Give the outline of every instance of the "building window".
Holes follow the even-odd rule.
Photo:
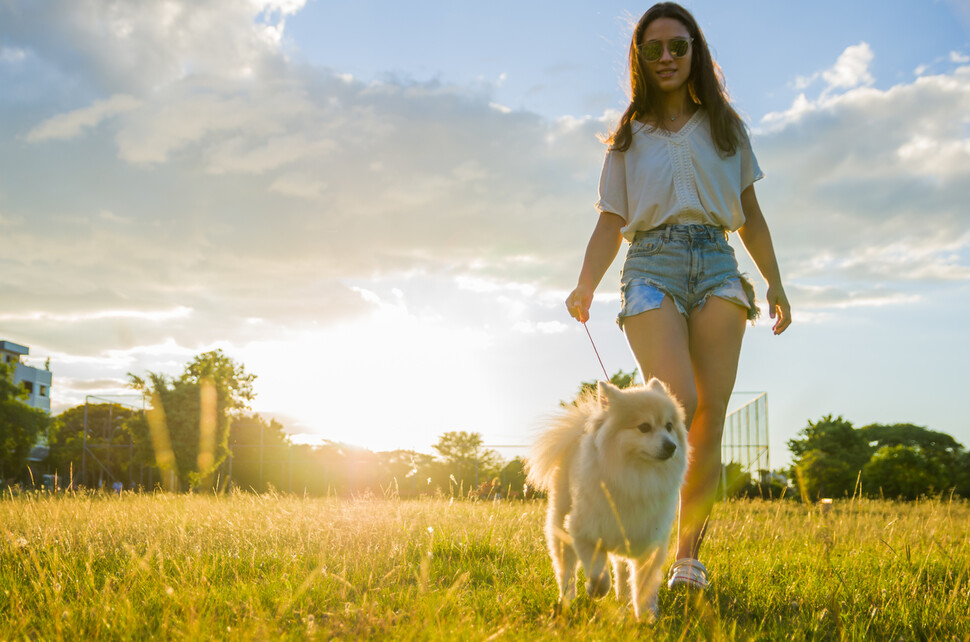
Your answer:
[[[47,397],[48,395],[48,386],[44,385],[40,385],[39,388],[39,396],[42,397]]]
[[[23,381],[22,384],[24,388],[28,393],[29,394],[33,394],[34,392],[33,382],[25,381]]]

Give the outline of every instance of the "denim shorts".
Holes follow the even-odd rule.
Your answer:
[[[760,311],[755,303],[754,290],[749,280],[739,272],[734,250],[728,242],[725,229],[715,226],[690,224],[686,225],[668,225],[637,233],[629,248],[621,275],[621,310],[616,321],[621,327],[625,318],[659,308],[664,298],[669,296],[680,313],[686,318],[696,309],[700,309],[711,295],[734,303],[746,309],[748,320],[754,320]]]

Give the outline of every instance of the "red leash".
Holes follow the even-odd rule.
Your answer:
[[[610,379],[602,360],[596,347],[590,332],[584,321],[583,323],[584,329],[585,329],[589,338],[594,351],[603,371],[605,377],[605,381],[609,383]]]

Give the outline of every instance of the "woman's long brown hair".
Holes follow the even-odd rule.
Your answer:
[[[621,118],[618,126],[607,140],[612,150],[627,151],[632,141],[632,125],[634,120],[649,120],[666,129],[660,91],[639,55],[639,46],[648,25],[658,18],[672,18],[683,24],[692,38],[691,52],[691,72],[686,83],[691,101],[708,111],[713,141],[718,149],[726,156],[734,155],[744,136],[744,126],[740,117],[731,105],[724,84],[723,75],[717,63],[713,61],[703,33],[690,12],[674,2],[663,2],[654,5],[642,16],[634,30],[629,52],[631,91],[631,101]]]

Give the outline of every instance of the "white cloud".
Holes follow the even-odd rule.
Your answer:
[[[875,81],[868,69],[869,65],[873,59],[874,55],[868,43],[863,42],[859,44],[848,47],[839,57],[833,67],[820,73],[822,77],[826,82],[829,90],[842,89],[850,89],[855,87],[870,85]]]
[[[884,90],[859,85],[840,93],[823,93],[814,100],[801,95],[786,112],[766,115],[754,137],[755,148],[770,177],[759,188],[797,308],[810,308],[819,320],[826,320],[824,310],[863,306],[912,305],[921,301],[924,288],[970,283],[970,242],[964,206],[970,196],[970,73],[964,67],[949,74],[926,75]],[[823,290],[812,290],[812,283],[839,284]]]
[[[160,310],[100,310],[92,312],[69,314],[53,314],[45,312],[11,313],[0,313],[0,321],[6,322],[19,321],[48,321],[62,323],[72,323],[82,321],[118,319],[138,319],[156,322],[167,321],[185,318],[191,315],[192,309],[180,306],[172,309]]]
[[[414,331],[430,347],[447,324],[458,327],[431,374],[461,367],[463,342],[474,339],[484,360],[496,335],[524,341],[569,334],[562,301],[574,282],[595,217],[592,207],[604,147],[596,139],[619,114],[548,121],[527,112],[497,108],[487,89],[468,90],[433,82],[364,83],[348,74],[290,63],[279,51],[283,23],[303,3],[113,3],[39,3],[17,21],[17,47],[85,80],[84,103],[59,106],[63,113],[46,119],[20,112],[3,123],[33,123],[19,132],[29,151],[0,139],[5,172],[0,178],[0,226],[18,255],[3,264],[4,331],[55,353],[88,355],[87,367],[110,354],[110,378],[123,380],[124,370],[162,369],[222,341],[237,347],[270,336],[284,340],[373,318]],[[875,53],[864,43],[848,48],[831,67],[811,77],[826,83],[815,95],[802,94],[786,112],[767,116],[753,138],[768,179],[758,185],[793,299],[821,321],[830,310],[919,303],[918,288],[968,280],[965,202],[970,202],[967,119],[970,108],[970,70],[928,76],[884,90],[874,88],[869,66]],[[351,331],[354,348],[328,343],[318,351],[368,354],[362,372],[382,368],[375,346],[391,352],[397,340]],[[617,296],[608,276],[596,298],[601,318],[613,317]],[[49,18],[58,42],[39,27],[41,17]],[[393,372],[408,378],[410,363],[400,363]]]
[[[57,115],[44,121],[29,131],[25,137],[28,142],[41,142],[51,140],[67,140],[78,136],[84,131],[95,127],[104,121],[121,114],[135,110],[141,105],[141,101],[129,95],[119,94],[108,99],[96,101],[89,107]]]
[[[951,51],[949,55],[949,61],[959,64],[965,64],[970,63],[970,55],[965,54],[957,51]]]
[[[19,4],[16,8],[0,6],[0,35],[6,35],[55,65],[81,73],[112,93],[157,88],[193,74],[247,78],[260,69],[277,64],[281,57],[280,47],[285,18],[299,10],[305,2],[275,2],[224,0],[172,0],[165,2],[121,2],[109,0],[40,0]]]
[[[0,62],[9,64],[13,64],[21,62],[26,59],[27,54],[25,50],[17,47],[5,47],[0,47]]]
[[[867,86],[873,84],[874,79],[869,71],[869,65],[873,59],[874,55],[868,43],[863,42],[859,44],[847,47],[839,57],[833,66],[806,76],[796,76],[792,84],[796,91],[802,92],[807,89],[820,78],[825,81],[825,87],[822,92],[823,97],[839,90],[845,90],[860,86]],[[924,66],[920,66],[915,73],[921,75]]]

